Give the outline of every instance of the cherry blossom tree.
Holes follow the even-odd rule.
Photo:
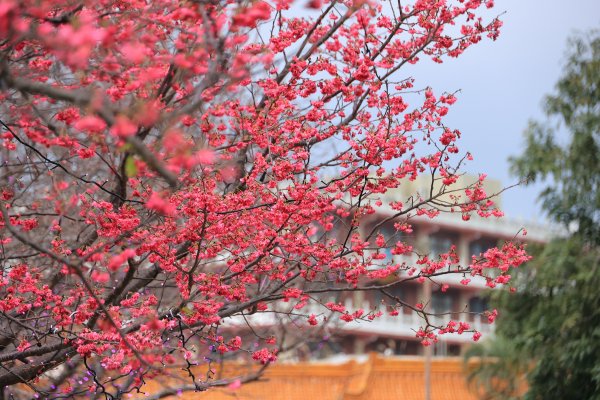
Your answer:
[[[257,379],[260,369],[235,377],[215,377],[211,372],[212,354],[231,355],[267,366],[285,347],[277,335],[266,336],[249,330],[258,346],[248,344],[237,322],[252,314],[280,314],[302,332],[319,329],[326,318],[314,306],[343,321],[372,320],[388,310],[348,309],[337,301],[323,301],[323,294],[383,289],[409,281],[428,282],[443,274],[486,277],[489,286],[508,283],[511,269],[528,259],[519,243],[508,243],[501,249],[491,249],[468,265],[460,265],[454,250],[436,257],[418,254],[414,266],[385,259],[385,247],[398,255],[416,253],[405,241],[386,242],[378,225],[362,236],[358,231],[360,220],[386,205],[395,211],[386,220],[398,231],[411,232],[411,217],[436,217],[441,211],[498,218],[501,214],[483,188],[484,176],[466,187],[457,183],[469,154],[458,148],[459,131],[445,126],[442,120],[456,99],[455,94],[436,92],[402,73],[404,67],[428,58],[439,64],[486,38],[496,39],[502,23],[496,18],[483,19],[493,0],[382,2],[361,0],[293,2],[289,0],[219,1],[127,0],[1,0],[0,5],[0,294],[0,385],[15,398],[118,398],[141,389],[147,380],[168,375],[176,385],[165,389],[156,397]],[[424,318],[417,335],[427,345],[443,332],[470,332],[476,340],[480,336],[466,322],[450,321],[445,326],[432,325],[427,311],[389,295],[388,306],[412,308]],[[422,175],[431,177],[431,190],[389,202],[383,195]]]

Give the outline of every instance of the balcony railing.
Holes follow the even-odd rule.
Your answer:
[[[332,312],[320,304],[312,304],[300,310],[290,310],[291,306],[287,303],[280,303],[266,312],[243,316],[228,317],[225,321],[225,326],[241,328],[248,325],[253,328],[273,326],[288,322],[295,330],[300,326],[305,326],[309,329],[305,320],[306,315],[314,314],[318,316],[319,321],[323,321],[323,316],[327,317],[327,323],[329,328],[340,333],[346,333],[350,335],[358,335],[381,336],[393,338],[415,338],[417,330],[426,323],[416,312],[401,310],[399,314],[395,316],[386,311],[379,317],[372,320],[356,320],[348,322],[339,319],[340,315]],[[460,320],[468,322],[471,328],[481,332],[484,336],[493,333],[495,326],[483,321],[479,316],[468,316],[462,315]],[[472,333],[467,332],[460,335],[455,333],[439,335],[439,341],[458,342],[462,343],[472,341]],[[451,320],[451,315],[429,317],[430,324],[437,326],[444,326]],[[344,305],[349,312],[361,308],[365,310],[371,310],[370,304],[366,303],[356,307],[349,299]]]

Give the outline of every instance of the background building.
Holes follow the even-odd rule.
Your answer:
[[[331,293],[317,299],[323,304],[331,301],[343,304],[347,310],[363,309],[366,313],[377,308],[384,313],[371,321],[361,319],[350,322],[340,321],[338,316],[317,303],[295,312],[291,303],[283,303],[277,313],[256,314],[236,318],[239,324],[228,322],[228,327],[247,333],[251,341],[254,335],[286,337],[284,345],[291,343],[287,352],[280,354],[280,360],[303,361],[359,355],[374,352],[390,355],[404,355],[411,356],[426,355],[427,350],[415,333],[424,322],[421,315],[407,307],[396,307],[397,315],[393,315],[389,297],[379,290]],[[387,192],[376,212],[360,219],[360,232],[365,241],[372,231],[382,234],[389,246],[377,250],[385,256],[373,263],[373,270],[390,263],[416,267],[419,256],[428,254],[430,258],[446,253],[454,246],[461,266],[467,266],[489,248],[502,245],[504,241],[515,240],[544,243],[555,233],[546,226],[528,222],[495,217],[483,218],[474,213],[468,221],[463,220],[461,212],[441,212],[437,217],[413,216],[408,220],[413,230],[408,233],[398,231],[393,224],[403,220],[385,221],[397,211],[386,205],[393,201],[410,202],[412,198],[425,198],[432,189],[431,180],[418,179]],[[429,319],[433,325],[442,326],[450,320],[466,321],[485,338],[493,333],[494,327],[482,313],[488,309],[485,292],[489,289],[484,278],[452,273],[419,283],[415,280],[391,286],[385,291],[411,305],[422,304],[426,311],[437,314]],[[459,356],[466,345],[473,342],[473,333],[439,335],[439,341],[430,348],[433,356]],[[321,230],[315,234],[315,240],[336,239],[339,243],[347,236],[348,219],[336,218],[334,228],[327,232]],[[488,195],[499,194],[494,200],[498,208],[502,207],[500,197],[503,187],[499,181],[487,180],[483,188]],[[391,250],[399,240],[415,249],[411,255],[394,255]],[[307,327],[305,315],[312,313],[329,321],[323,326]],[[478,177],[464,176],[457,182],[456,187],[465,187],[477,181]],[[438,197],[438,202],[453,201],[448,193]],[[393,281],[369,281],[362,284],[385,284]],[[460,282],[466,278],[470,280],[468,286]],[[440,190],[435,183],[432,191]],[[525,226],[528,234],[522,235]]]
[[[388,191],[377,213],[361,219],[361,231],[365,237],[375,226],[390,244],[401,240],[414,247],[416,253],[409,256],[392,255],[391,247],[385,249],[386,258],[380,262],[404,263],[414,266],[419,254],[429,254],[430,258],[449,251],[453,245],[460,260],[459,265],[469,265],[473,259],[492,247],[499,246],[505,241],[518,239],[530,242],[546,242],[555,232],[550,231],[548,226],[527,222],[495,217],[482,218],[474,213],[469,221],[464,221],[460,212],[444,212],[432,219],[426,216],[415,216],[411,218],[412,232],[407,234],[396,230],[393,222],[381,223],[395,211],[385,205],[391,201],[405,201],[416,193],[425,196],[431,188],[431,180],[421,179],[408,183],[400,189]],[[488,289],[484,278],[450,273],[422,283],[412,281],[391,287],[388,292],[410,304],[422,303],[426,310],[440,315],[433,318],[433,325],[442,325],[450,319],[469,322],[472,328],[486,336],[493,332],[494,327],[481,313],[488,309],[485,293]],[[425,348],[414,334],[419,326],[423,325],[423,320],[417,313],[403,306],[396,317],[387,312],[372,321],[353,321],[349,323],[340,322],[333,325],[328,345],[319,342],[313,350],[318,357],[330,356],[337,352],[348,354],[361,354],[372,351],[398,355],[424,355]],[[437,356],[459,355],[464,346],[473,342],[472,334],[447,334],[439,337],[440,341],[433,346],[433,354]],[[360,308],[368,310],[381,306],[385,296],[379,291],[366,292],[355,292],[343,299],[348,309]],[[484,188],[487,194],[500,194],[503,188],[500,182],[487,179]],[[478,178],[466,175],[457,183],[457,187],[466,186]],[[497,207],[501,209],[501,197],[494,198]],[[467,286],[460,282],[465,278],[471,279]],[[528,231],[526,236],[522,235],[525,225]],[[448,199],[449,194],[441,197]],[[434,192],[438,189],[434,184]]]

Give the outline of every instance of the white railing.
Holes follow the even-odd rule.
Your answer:
[[[460,282],[466,278],[470,280],[468,287],[474,289],[487,289],[486,280],[483,276],[471,276],[469,273],[465,274],[453,272],[436,276],[431,278],[435,283],[442,284],[448,284],[457,287],[466,287]],[[376,270],[382,268],[382,265],[391,262],[395,264],[402,264],[404,263],[410,267],[419,267],[417,263],[418,259],[416,255],[412,254],[410,255],[395,255],[392,259],[388,258],[384,260],[377,260],[369,268],[369,270]],[[408,271],[402,270],[398,273],[400,277],[405,278],[409,277]],[[461,260],[461,265],[468,265],[470,261],[468,260]],[[421,268],[417,268],[415,274],[411,276],[415,276]],[[371,256],[374,252],[367,252],[367,255]]]
[[[345,332],[349,334],[372,335],[399,338],[414,338],[417,330],[426,323],[416,312],[405,312],[401,309],[395,317],[385,310],[381,316],[371,321],[363,319],[346,322],[340,319],[338,313],[333,313],[320,304],[312,304],[300,310],[290,310],[292,303],[279,303],[274,307],[270,308],[268,312],[263,312],[245,316],[239,316],[230,317],[224,320],[225,326],[234,327],[240,327],[248,325],[252,327],[267,327],[287,322],[293,327],[300,327],[307,326],[306,317],[311,314],[317,315],[320,324],[326,316],[329,328],[339,332]],[[479,316],[470,319],[461,314],[461,319],[469,323],[470,327],[486,335],[493,333],[494,325],[483,322]],[[452,334],[444,334],[439,336],[439,341],[466,342],[472,341],[472,333],[465,333],[461,335],[454,333]],[[450,319],[450,315],[428,317],[431,325],[438,326],[445,326]],[[347,311],[352,312],[359,308],[370,311],[370,306],[367,302],[361,306],[356,306],[349,300],[344,304]]]

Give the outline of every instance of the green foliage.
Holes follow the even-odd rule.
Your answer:
[[[570,40],[572,51],[568,58],[564,74],[556,85],[557,94],[545,97],[545,113],[549,119],[544,123],[532,121],[525,133],[526,145],[522,155],[512,159],[513,172],[528,179],[530,182],[541,181],[547,184],[541,196],[542,204],[549,216],[558,222],[568,226],[597,244],[600,244],[600,38],[599,31],[589,33],[588,37],[576,37]],[[569,134],[569,143],[562,144],[558,133],[565,129]]]
[[[546,186],[540,196],[543,208],[552,219],[562,225],[570,232],[570,236],[530,250],[534,258],[515,278],[516,293],[494,293],[492,303],[500,312],[496,340],[471,351],[494,357],[471,375],[489,398],[504,399],[516,396],[516,391],[508,393],[494,390],[492,375],[506,382],[514,382],[521,376],[527,376],[528,392],[522,397],[529,400],[548,399],[600,399],[600,33],[596,31],[570,40],[571,52],[563,75],[556,86],[556,94],[547,96],[545,100],[546,122],[531,122],[525,133],[526,141],[523,153],[512,160],[513,172],[533,182],[543,182]],[[561,137],[566,130],[568,139]]]
[[[525,399],[600,399],[600,292],[600,251],[575,237],[553,241],[534,253],[536,257],[517,278],[518,292],[513,294],[505,292],[495,294],[493,301],[501,313],[496,333],[501,340],[510,339],[515,353],[504,356],[510,359],[517,353],[522,359],[521,370],[532,361],[528,375],[529,390]]]
[[[514,341],[499,336],[496,340],[483,342],[479,345],[470,347],[465,354],[465,368],[467,372],[467,380],[471,389],[479,395],[480,400],[493,400],[497,399],[512,400],[518,399],[525,386],[524,379],[527,365],[523,361],[523,357],[515,348]]]
[[[128,156],[126,159],[124,166],[126,175],[128,177],[134,177],[136,176],[138,171],[136,165],[135,160],[132,156]]]

